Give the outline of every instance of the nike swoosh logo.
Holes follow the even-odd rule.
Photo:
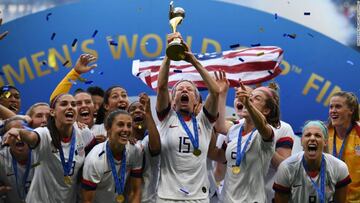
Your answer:
[[[179,126],[176,126],[170,125],[169,128],[175,128]]]

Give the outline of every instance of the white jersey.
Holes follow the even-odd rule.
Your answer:
[[[39,136],[40,141],[37,147],[33,151],[37,159],[40,163],[40,166],[36,168],[31,186],[26,199],[26,203],[34,203],[45,202],[50,203],[59,202],[76,202],[76,188],[78,177],[78,172],[85,160],[85,147],[92,141],[93,137],[89,129],[87,128],[80,130],[75,123],[74,126],[76,141],[75,150],[72,167],[70,173],[72,184],[70,185],[65,184],[64,179],[64,171],[61,162],[59,150],[54,147],[50,133],[47,127],[41,127],[34,130]],[[61,141],[62,148],[64,153],[65,161],[68,161],[70,149],[71,141],[65,143]]]
[[[30,187],[34,172],[34,169],[37,165],[34,160],[33,153],[31,159],[31,167],[27,179],[25,183],[25,188],[22,186],[25,172],[26,170],[26,165],[27,164],[23,165],[17,162],[17,185],[16,183],[16,179],[14,170],[13,165],[13,157],[10,151],[10,147],[6,147],[0,151],[0,183],[12,187],[12,190],[7,193],[4,201],[7,203],[17,203],[23,201],[19,194],[24,198],[26,196],[25,192],[27,193]]]
[[[153,156],[150,154],[149,147],[149,136],[145,136],[142,141],[138,141],[138,144],[140,144],[144,151],[144,158],[143,175],[143,179],[144,181],[142,187],[142,195],[141,202],[144,203],[155,203],[156,201],[156,195],[158,186],[160,171],[160,155]]]
[[[287,148],[292,149],[292,148],[294,141],[294,137],[295,135],[291,126],[287,123],[283,121],[279,121],[281,122],[281,124],[280,128],[278,128],[274,129],[274,131],[275,150],[278,148]],[[272,188],[275,178],[276,171],[276,167],[271,164],[270,165],[270,166],[266,176],[265,177],[265,187],[267,199],[267,203],[272,203],[272,199],[274,198],[274,192]]]
[[[230,127],[228,134],[228,145],[225,154],[227,162],[225,178],[221,196],[221,202],[227,203],[248,202],[265,202],[266,197],[265,194],[265,184],[264,179],[272,158],[274,151],[274,144],[273,140],[269,141],[264,141],[262,137],[257,130],[255,130],[249,143],[245,150],[245,154],[241,162],[240,167],[241,170],[239,174],[233,174],[232,167],[236,165],[236,160],[238,136],[242,123]],[[241,149],[243,149],[247,138],[250,136],[251,132],[242,137]]]
[[[104,124],[96,124],[92,126],[91,129],[90,129],[94,136],[103,135],[106,137],[107,137],[107,132],[104,126]]]
[[[274,186],[273,187],[275,191],[285,193],[291,194],[289,202],[294,203],[303,202],[320,203],[316,190],[313,185],[303,166],[302,161],[303,156],[304,152],[299,152],[283,161],[280,165],[276,174]],[[333,197],[335,193],[335,189],[345,186],[351,182],[347,166],[344,162],[338,159],[327,153],[323,153],[325,156],[325,191],[326,197],[325,202],[332,202],[334,201]],[[312,178],[315,183],[320,187],[320,174],[318,174]]]
[[[161,170],[158,191],[158,197],[162,199],[175,200],[196,200],[209,199],[209,180],[207,174],[206,160],[207,160],[208,147],[210,142],[213,125],[205,114],[203,109],[196,117],[198,126],[199,140],[199,148],[201,151],[201,156],[196,156],[193,154],[194,148],[187,134],[181,124],[175,111],[170,110],[163,121],[162,119],[160,126],[161,146]],[[189,121],[185,121],[192,134],[194,135],[193,126],[191,119]]]
[[[95,190],[95,196],[92,203],[100,203],[105,202],[107,203],[116,202],[116,197],[115,184],[112,173],[110,164],[107,157],[106,149],[106,145],[109,141],[106,141],[95,146],[90,152],[86,158],[83,170],[82,187],[87,190]],[[142,172],[142,164],[143,160],[142,149],[141,149],[135,145],[127,144],[126,147],[126,180],[129,176],[141,178]],[[121,167],[121,161],[114,159],[115,166],[117,171],[119,172],[119,168]],[[118,172],[118,174],[120,179],[120,174]],[[127,182],[124,180],[124,184]]]

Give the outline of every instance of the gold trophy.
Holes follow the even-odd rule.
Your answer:
[[[171,42],[170,41],[166,50],[166,54],[171,60],[178,61],[185,59],[185,55],[186,47],[181,43],[181,39],[179,38],[174,38]],[[179,7],[174,8],[173,3],[171,0],[170,5],[169,18],[169,22],[171,26],[172,32],[175,33],[176,31],[177,26],[181,23],[185,16],[185,12],[183,8]]]

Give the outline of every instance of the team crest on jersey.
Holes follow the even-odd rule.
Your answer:
[[[356,145],[354,148],[355,150],[355,154],[358,156],[360,156],[360,145]]]

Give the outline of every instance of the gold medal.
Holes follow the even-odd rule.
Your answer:
[[[235,174],[235,175],[240,173],[240,167],[238,166],[233,166],[232,169],[232,173]]]
[[[64,176],[64,180],[65,184],[70,185],[72,184],[72,180],[70,176]]]
[[[124,196],[125,195],[119,194],[121,195],[117,195],[116,198],[116,202],[119,203],[123,203],[125,199]]]
[[[200,156],[201,154],[201,150],[197,149],[194,149],[193,154],[196,156]]]
[[[141,130],[142,129],[142,125],[138,125],[138,129]]]

